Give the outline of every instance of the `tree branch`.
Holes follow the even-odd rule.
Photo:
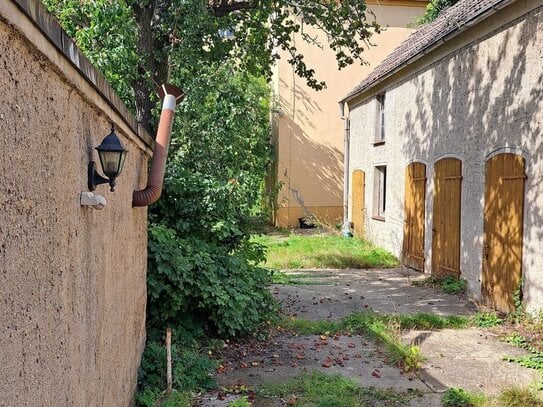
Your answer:
[[[256,1],[230,0],[223,0],[218,3],[215,1],[209,2],[208,6],[210,10],[215,17],[222,17],[227,15],[235,11],[246,10],[251,10],[257,8],[258,5]]]

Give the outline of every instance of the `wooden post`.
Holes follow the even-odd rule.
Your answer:
[[[172,391],[172,365],[171,342],[171,328],[167,328],[166,335],[166,339],[167,361],[167,386],[166,393],[171,395]]]

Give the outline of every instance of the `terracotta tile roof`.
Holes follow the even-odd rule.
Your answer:
[[[401,66],[415,57],[421,56],[425,50],[437,44],[441,40],[457,31],[472,24],[480,17],[486,17],[485,14],[490,14],[513,0],[461,0],[446,10],[433,22],[422,27],[413,33],[403,42],[374,70],[357,86],[346,96],[340,101],[343,102],[360,93],[374,86],[379,83]]]

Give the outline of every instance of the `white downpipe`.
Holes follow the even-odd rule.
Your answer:
[[[350,149],[350,124],[349,117],[345,115],[345,103],[339,103],[341,119],[344,121],[344,180],[343,203],[343,220],[342,235],[345,237],[352,237],[351,226],[348,216],[349,185],[349,171]]]

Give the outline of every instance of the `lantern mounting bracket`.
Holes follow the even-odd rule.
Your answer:
[[[90,191],[94,191],[97,185],[103,184],[108,182],[110,186],[110,191],[113,192],[115,188],[115,178],[111,179],[106,178],[100,175],[96,170],[96,164],[94,161],[90,161],[88,167],[88,187]]]

